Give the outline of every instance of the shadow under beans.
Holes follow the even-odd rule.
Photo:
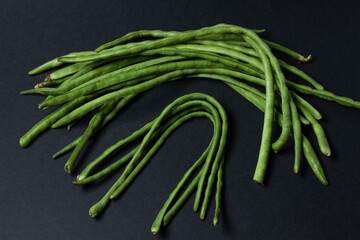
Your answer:
[[[170,239],[170,235],[171,236],[168,230],[168,226],[164,227],[163,226],[157,234],[160,239]]]
[[[224,198],[224,196],[230,196],[226,194],[227,189],[227,185],[225,184],[223,184],[222,192],[221,195],[222,203],[220,207],[221,209],[219,220],[219,224],[221,227],[224,233],[225,233],[229,236],[233,236],[232,235],[234,228],[230,219],[230,217],[228,214],[227,204],[223,204],[225,203]],[[224,170],[224,176],[226,173],[226,167]]]

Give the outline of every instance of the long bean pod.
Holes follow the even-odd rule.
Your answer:
[[[22,137],[21,137],[19,142],[22,147],[26,147],[27,146],[40,134],[50,127],[50,126],[64,115],[68,113],[79,106],[89,101],[94,98],[96,97],[92,95],[87,95],[89,96],[84,96],[73,100],[69,102],[52,113],[50,114],[35,125]]]

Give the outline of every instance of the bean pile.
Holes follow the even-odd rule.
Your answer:
[[[321,164],[311,144],[302,132],[302,125],[311,125],[321,152],[327,156],[331,156],[331,150],[324,131],[319,122],[323,115],[299,94],[312,95],[350,107],[360,108],[360,102],[326,91],[323,86],[298,68],[276,57],[272,51],[278,51],[304,63],[311,59],[311,55],[305,57],[298,53],[285,47],[259,37],[263,30],[252,30],[230,24],[219,24],[214,26],[181,32],[174,31],[144,30],[129,33],[120,38],[99,47],[94,51],[73,52],[49,61],[29,72],[30,76],[64,65],[69,64],[45,77],[45,81],[37,84],[35,88],[21,92],[21,94],[42,94],[48,96],[38,107],[44,109],[58,105],[62,105],[38,123],[20,139],[20,145],[25,148],[41,133],[51,127],[56,128],[67,125],[69,130],[80,119],[94,109],[99,109],[90,121],[85,133],[55,154],[54,158],[72,150],[72,154],[65,165],[66,172],[71,172],[81,151],[92,136],[114,118],[118,112],[140,93],[151,89],[163,83],[180,79],[203,78],[222,81],[252,103],[264,113],[264,123],[258,159],[253,180],[263,184],[271,148],[275,153],[280,151],[291,136],[295,140],[294,173],[299,171],[302,153],[319,181],[324,185],[328,184]],[[79,185],[95,181],[123,165],[128,163],[120,178],[99,202],[90,209],[90,216],[96,216],[111,199],[117,197],[130,183],[146,164],[170,133],[183,122],[194,117],[208,117],[214,124],[214,136],[209,146],[200,158],[186,173],[161,210],[152,227],[152,231],[156,233],[162,225],[166,225],[193,190],[197,187],[194,210],[200,206],[206,178],[207,182],[200,215],[204,219],[213,183],[217,175],[216,207],[214,225],[218,223],[221,182],[224,161],[223,155],[227,129],[226,114],[220,104],[210,96],[199,93],[184,96],[176,100],[163,111],[160,116],[132,134],[109,148],[85,168],[73,183]],[[141,144],[119,160],[98,173],[88,176],[92,169],[122,147],[144,135]],[[200,171],[175,204],[174,199],[190,176],[202,165]],[[283,70],[304,79],[304,84],[299,84],[285,78]],[[274,142],[272,133],[274,120],[283,130]],[[265,93],[254,87],[253,84],[265,89]],[[150,149],[143,157],[145,149]]]

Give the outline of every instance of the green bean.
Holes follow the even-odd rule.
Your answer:
[[[320,120],[322,117],[322,115],[308,102],[297,94],[295,92],[291,91],[291,94],[295,101],[302,105],[306,110],[310,112],[313,117],[318,120]]]
[[[318,96],[316,97],[322,98],[329,101],[334,101],[341,105],[343,105],[349,107],[354,107],[360,109],[360,102],[349,98],[348,97],[338,96],[328,91],[324,90],[318,90],[304,85],[298,84],[288,81],[287,82],[287,86],[288,84],[289,88],[293,89],[301,93],[311,95]]]
[[[48,80],[50,80],[50,81],[59,79],[73,74],[77,72],[82,69],[82,68],[88,64],[90,63],[88,62],[82,62],[84,63],[79,63],[73,64],[58,70],[52,73],[48,76]]]
[[[50,82],[46,81],[41,82],[35,85],[34,88],[40,88],[47,87],[55,85],[58,85],[63,83],[69,80],[73,76],[67,76],[69,77],[65,77],[55,80],[51,80]]]
[[[275,98],[274,83],[273,76],[269,59],[264,53],[262,49],[252,40],[248,38],[244,39],[251,44],[255,49],[258,53],[262,61],[264,69],[265,74],[266,92],[266,102],[264,118],[264,123],[263,128],[262,137],[258,159],[257,165],[255,171],[253,179],[254,180],[262,184],[264,179],[265,174],[271,146],[271,142],[272,130],[274,115],[274,106]]]
[[[39,94],[47,96],[57,96],[59,94],[57,89],[55,88],[49,88],[43,87],[41,88],[37,88],[25,90],[20,92],[21,95],[34,94]]]
[[[71,130],[74,126],[75,124],[79,122],[81,118],[78,118],[70,122],[67,126],[67,131],[71,131]]]
[[[35,75],[51,69],[54,68],[58,67],[64,64],[63,62],[58,61],[58,58],[56,58],[54,59],[49,61],[45,63],[30,71],[29,72],[28,74],[31,75]],[[75,53],[70,53],[66,55],[63,56],[70,57],[85,55],[91,52],[77,52],[79,53],[73,52]]]
[[[282,52],[288,55],[294,59],[304,63],[309,61],[312,57],[312,55],[311,54],[306,57],[305,57],[298,53],[292,50],[280,45],[280,44],[272,42],[268,40],[263,39],[264,42],[272,48]]]
[[[72,168],[85,145],[93,134],[96,128],[101,124],[103,117],[113,109],[117,103],[117,101],[115,100],[106,103],[102,106],[98,113],[96,113],[90,121],[88,127],[85,131],[75,148],[70,157],[66,163],[64,168],[66,172],[70,173],[72,169]]]
[[[22,147],[26,147],[27,146],[41,133],[50,127],[50,126],[64,115],[68,113],[77,107],[89,101],[94,98],[96,97],[92,95],[87,95],[89,96],[80,97],[76,99],[69,102],[52,113],[50,114],[35,125],[22,137],[21,137],[19,142]]]
[[[315,153],[310,143],[307,138],[303,135],[302,136],[302,144],[303,150],[305,157],[307,160],[314,173],[320,182],[324,185],[328,185],[328,182],[326,178],[322,167],[320,162]]]
[[[43,64],[32,70],[27,73],[30,75],[35,75],[41,73],[50,69],[58,67],[64,64],[63,62],[58,61],[58,59],[56,58]]]
[[[216,205],[215,212],[214,216],[213,221],[214,226],[217,226],[219,222],[220,207],[221,201],[221,197],[223,178],[223,171],[225,159],[224,161],[224,156],[223,155],[219,168],[217,176],[217,190],[215,198],[216,200]]]
[[[63,148],[54,154],[53,154],[52,158],[56,159],[57,158],[62,155],[70,151],[76,147],[76,146],[79,142],[81,138],[81,136],[80,136],[69,144],[67,145]]]
[[[324,90],[324,87],[319,83],[308,75],[302,71],[295,67],[288,64],[280,59],[278,59],[279,63],[281,67],[282,68],[300,77],[308,82],[316,88],[316,89],[320,90]]]
[[[114,171],[125,164],[130,161],[133,156],[139,148],[139,146],[137,146],[128,153],[117,161],[112,164],[101,171],[98,172],[88,177],[82,178],[80,181],[79,178],[80,174],[76,179],[76,181],[73,181],[73,184],[78,185],[82,185],[90,183],[98,180],[108,174]]]
[[[166,226],[168,225],[171,220],[179,210],[181,207],[194,191],[196,189],[196,185],[197,186],[201,176],[202,176],[202,171],[200,171],[196,177],[193,180],[188,187],[183,193],[180,197],[171,208],[165,215],[163,219],[163,225]]]
[[[318,143],[321,151],[324,155],[329,156],[331,155],[331,149],[330,147],[323,128],[322,127],[318,122],[311,114],[309,111],[302,106],[302,104],[297,105],[307,119],[309,120],[312,126],[314,132],[317,138]]]
[[[211,143],[210,143],[206,150],[205,150],[201,156],[194,164],[190,169],[188,169],[182,178],[179,182],[176,187],[171,193],[166,201],[164,205],[159,212],[152,225],[151,229],[152,233],[156,234],[160,228],[163,223],[164,218],[167,212],[167,211],[174,200],[177,194],[178,194],[190,177],[194,172],[204,161],[207,156]]]
[[[291,96],[290,97],[290,108],[292,116],[293,133],[295,148],[294,172],[297,173],[298,173],[300,167],[301,157],[302,144],[301,129],[301,123],[300,123],[296,105],[295,104]]]

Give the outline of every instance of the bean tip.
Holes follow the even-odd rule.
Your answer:
[[[324,177],[323,181],[322,179],[322,184],[326,186],[330,185],[329,184],[326,178]]]
[[[45,80],[43,81],[47,82],[51,82],[52,80],[50,75],[46,75],[45,78]]]
[[[216,217],[214,217],[213,221],[213,225],[216,226],[220,225],[219,224],[219,219]]]
[[[48,104],[46,103],[43,103],[39,104],[38,108],[40,109],[44,109],[48,107]]]
[[[93,209],[90,209],[89,212],[90,217],[95,217],[97,214],[96,213],[91,210]]]
[[[36,89],[44,87],[44,82],[42,82],[37,84],[33,87]]]
[[[311,60],[312,59],[312,55],[310,53],[307,57],[301,56],[299,60],[300,60],[301,63],[305,63]]]
[[[38,73],[34,70],[36,69],[34,69],[30,71],[29,70],[28,75],[33,76],[31,75],[35,75]]]
[[[85,177],[79,174],[78,176],[77,174],[76,181],[79,182],[83,180],[87,177],[85,175]]]
[[[64,169],[67,173],[71,173],[71,169],[72,171],[71,167],[72,168],[69,164],[65,164]]]
[[[255,182],[261,185],[262,186],[264,186],[263,181],[262,179],[259,179],[255,177],[253,178],[254,182]]]
[[[160,228],[160,226],[156,225],[154,227],[154,224],[151,228],[151,232],[154,234],[157,234]]]
[[[20,146],[24,148],[28,146],[29,142],[28,144],[28,140],[27,142],[23,137],[21,138],[20,138],[19,142]]]

